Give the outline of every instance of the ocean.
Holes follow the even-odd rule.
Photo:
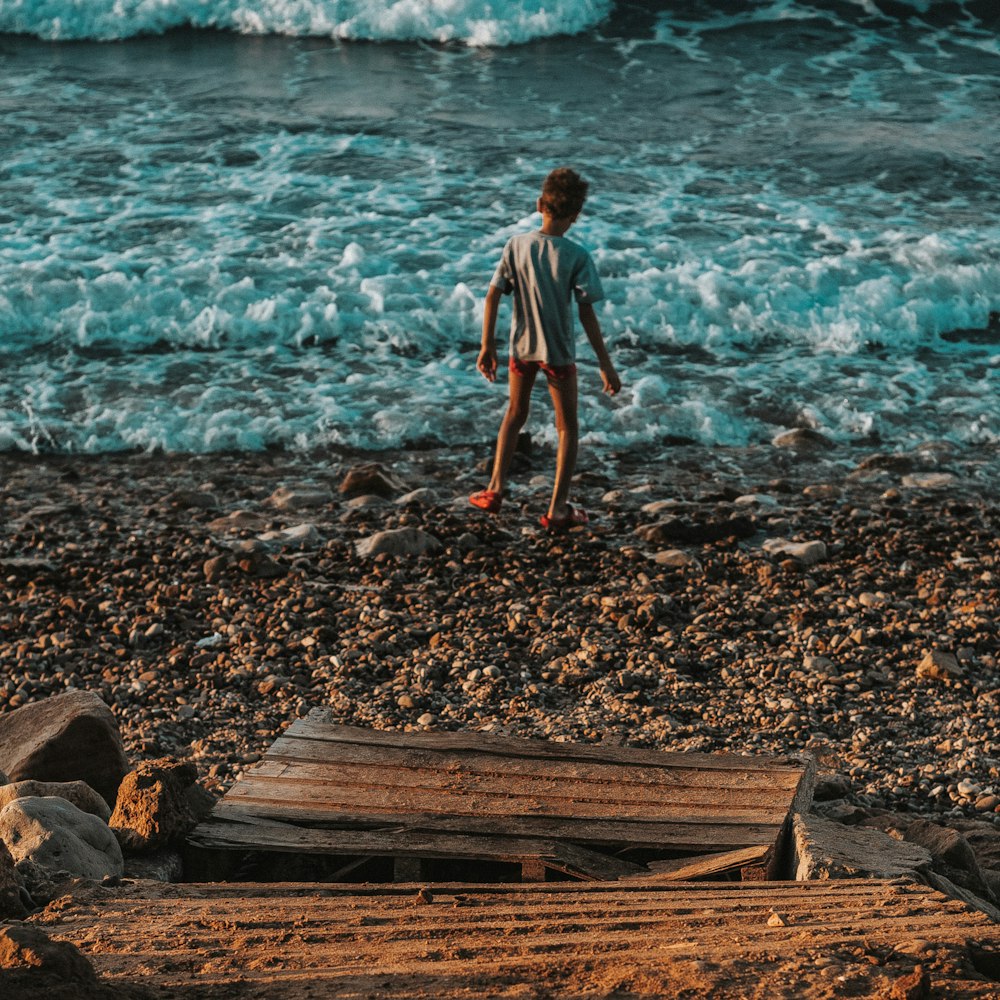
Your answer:
[[[837,442],[892,451],[939,439],[967,448],[1000,442],[1000,263],[1000,7],[992,0],[743,0],[506,0],[0,0],[0,450],[49,452],[379,449],[482,442],[492,437],[504,406],[504,383],[489,386],[475,371],[483,296],[506,238],[540,222],[533,210],[541,180],[554,165],[573,165],[591,182],[591,198],[570,236],[591,249],[608,295],[598,314],[626,388],[606,399],[583,335],[579,346],[584,445],[657,456],[676,440],[737,447],[762,443],[788,427],[812,427]],[[550,416],[540,397],[531,430],[551,441]]]

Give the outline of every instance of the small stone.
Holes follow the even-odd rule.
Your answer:
[[[207,559],[203,565],[203,572],[208,583],[215,583],[223,576],[225,572],[234,562],[233,558],[229,553],[226,553]]]
[[[400,497],[396,500],[396,504],[400,506],[431,506],[438,500],[435,491],[427,487],[422,487],[409,492]]]
[[[263,502],[267,505],[281,511],[292,511],[323,506],[333,498],[328,490],[312,488],[294,489],[286,487],[279,487]]]
[[[381,531],[369,537],[356,542],[356,551],[361,558],[369,558],[384,553],[395,556],[408,555],[417,556],[440,550],[443,544],[434,536],[418,528],[403,528],[399,529]]]
[[[808,671],[819,674],[828,675],[836,675],[838,671],[836,663],[828,657],[817,655],[807,655],[803,657],[803,668]]]
[[[975,802],[975,806],[977,810],[989,812],[997,811],[997,807],[1000,806],[1000,797],[994,794],[978,795]]]
[[[280,530],[267,532],[259,536],[259,540],[266,543],[275,543],[283,547],[293,547],[301,549],[312,549],[318,547],[322,541],[320,533],[316,526],[310,523],[304,523]]]
[[[658,551],[653,557],[654,562],[659,565],[671,568],[684,568],[698,565],[698,561],[693,556],[681,549],[671,549]]]
[[[772,556],[784,556],[794,560],[798,563],[806,566],[811,565],[824,561],[827,557],[827,548],[824,542],[819,540],[804,542],[795,542],[774,538],[769,538],[764,541],[762,545],[763,550]]]
[[[807,485],[803,490],[803,495],[810,499],[827,499],[838,496],[841,492],[839,488],[832,484],[815,484]]]
[[[735,506],[754,506],[772,508],[779,506],[778,500],[770,495],[754,493],[738,496],[733,502]]]
[[[403,693],[399,696],[396,701],[397,706],[403,709],[413,709],[415,706],[415,700],[408,694]]]
[[[767,920],[767,925],[773,927],[784,926],[788,926],[790,922],[788,916],[776,910],[772,910]]]
[[[940,489],[953,485],[957,481],[957,477],[950,473],[930,472],[932,473],[917,473],[905,475],[901,481],[904,487],[933,490]]]
[[[434,897],[430,890],[423,886],[416,894],[413,902],[417,905],[426,905],[432,903],[434,899]]]
[[[236,510],[229,514],[209,522],[207,526],[209,530],[217,533],[228,534],[246,530],[258,532],[264,530],[267,526],[269,518],[248,510]]]
[[[433,714],[428,712],[421,715],[417,720],[417,724],[423,727],[428,727],[432,725],[436,722],[436,716]]]
[[[958,783],[957,788],[960,795],[968,797],[978,796],[982,791],[981,786],[969,780],[963,780]]]
[[[940,650],[932,650],[927,652],[916,668],[917,677],[924,677],[939,680],[949,680],[963,677],[965,672],[953,654]]]
[[[340,485],[340,492],[349,497],[372,494],[387,498],[404,491],[404,487],[401,481],[376,463],[370,463],[353,468],[349,471]]]
[[[830,449],[835,445],[831,439],[819,432],[808,428],[796,428],[777,434],[772,440],[772,445],[781,448],[787,448],[804,452],[816,452]]]

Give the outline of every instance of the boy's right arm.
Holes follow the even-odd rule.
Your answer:
[[[590,303],[580,303],[578,309],[580,320],[599,363],[603,386],[603,391],[610,395],[615,395],[621,390],[621,381],[607,350],[595,311]]]
[[[495,329],[499,304],[502,293],[499,287],[491,285],[485,298],[481,349],[477,362],[477,368],[489,382],[496,381],[497,361],[497,353],[495,339]]]

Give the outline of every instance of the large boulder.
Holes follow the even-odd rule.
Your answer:
[[[130,769],[116,721],[107,705],[97,695],[82,691],[71,691],[20,708],[0,716],[0,768],[12,782],[30,779],[42,781],[84,781],[113,806],[120,781]]]
[[[193,764],[168,758],[144,762],[126,776],[121,785],[115,810],[110,820],[110,826],[122,847],[130,851],[150,851],[179,844],[199,819],[192,805],[192,790],[197,779],[197,770]]]
[[[30,969],[49,974],[60,979],[91,983],[96,981],[97,977],[91,964],[74,945],[68,942],[51,940],[41,928],[30,924],[14,923],[0,928],[0,970],[15,970]]]
[[[10,802],[20,798],[37,797],[60,797],[70,802],[82,811],[95,815],[106,823],[111,815],[111,809],[102,797],[83,781],[55,782],[26,780],[0,785],[0,811]]]
[[[108,876],[122,876],[124,869],[123,856],[117,840],[106,823],[94,815],[82,811],[64,799],[56,797],[14,799],[0,811],[0,840],[4,841],[15,861],[28,860],[48,870],[61,870],[76,875],[98,880]]]

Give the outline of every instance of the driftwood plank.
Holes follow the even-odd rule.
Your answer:
[[[321,803],[305,806],[281,802],[256,801],[240,803],[226,796],[212,811],[215,818],[261,817],[299,823],[321,824],[333,828],[390,828],[401,825],[420,830],[524,836],[547,839],[563,839],[578,843],[607,845],[613,847],[630,846],[669,850],[690,850],[703,854],[717,846],[723,849],[774,843],[779,828],[772,824],[748,824],[736,821],[708,823],[631,821],[617,822],[545,817],[448,816],[434,813],[364,812],[324,808]]]
[[[498,790],[487,792],[476,790],[394,786],[385,784],[377,786],[345,785],[335,782],[300,781],[291,775],[271,777],[252,770],[229,792],[228,799],[234,802],[290,802],[307,807],[314,804],[342,810],[356,809],[361,812],[390,811],[401,815],[413,812],[433,812],[451,815],[542,816],[601,820],[608,819],[661,821],[716,822],[723,809],[728,822],[771,823],[778,825],[784,820],[787,798],[783,807],[768,807],[745,796],[735,796],[719,802],[623,801],[573,798],[547,795],[542,790],[524,794]]]
[[[737,871],[748,865],[761,864],[773,848],[765,845],[703,855],[698,857],[651,861],[648,866],[654,879],[666,881],[688,882]]]
[[[604,787],[613,784],[621,795],[667,794],[689,787],[701,788],[710,796],[714,790],[755,791],[769,797],[780,797],[787,802],[787,795],[799,787],[804,768],[773,772],[742,769],[737,757],[729,769],[655,768],[545,760],[537,758],[504,758],[471,752],[460,754],[340,744],[282,736],[267,751],[264,762],[275,768],[283,765],[293,769],[315,767],[317,773],[355,775],[360,782],[372,777],[377,782],[384,781],[387,773],[395,773],[398,783],[447,782],[449,778],[488,783],[516,780],[533,783],[563,783],[569,788],[585,790],[589,784]]]
[[[443,834],[403,829],[374,831],[313,829],[273,821],[235,822],[209,820],[201,825],[189,841],[193,846],[210,849],[241,849],[331,855],[402,856],[443,859],[461,858],[505,861],[518,863],[537,859],[555,869],[587,878],[606,880],[648,873],[646,867],[570,844],[529,838]]]
[[[305,718],[296,720],[284,731],[286,736],[325,742],[440,751],[472,751],[506,757],[589,762],[624,765],[630,767],[645,766],[667,769],[678,767],[686,769],[731,770],[735,766],[742,770],[802,772],[804,766],[803,759],[793,756],[747,756],[661,751],[657,750],[557,742],[500,736],[484,733],[406,733],[384,730],[371,730],[333,724],[325,710],[314,710]]]

